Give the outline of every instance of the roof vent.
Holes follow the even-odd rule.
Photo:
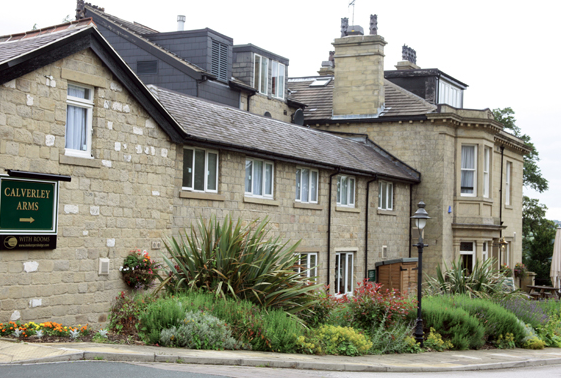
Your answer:
[[[184,28],[186,17],[185,15],[178,15],[177,18],[177,31],[184,31]]]
[[[109,258],[100,258],[99,261],[99,275],[107,275],[109,274],[110,260]]]

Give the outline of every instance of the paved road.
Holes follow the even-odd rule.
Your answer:
[[[453,378],[462,377],[493,378],[561,378],[561,368],[555,365],[513,369],[482,371],[465,371],[436,373],[432,372],[422,373],[379,373],[337,372],[333,371],[327,372],[289,369],[257,368],[233,366],[198,365],[180,364],[151,363],[147,364],[135,363],[77,361],[75,362],[0,366],[0,378],[30,378],[45,377],[68,378],[110,378],[114,377],[125,378],[131,377],[140,378],[220,378],[228,377],[233,378],[327,378],[335,377],[340,378],[402,378]]]

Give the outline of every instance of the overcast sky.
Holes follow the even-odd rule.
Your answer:
[[[476,109],[512,107],[516,113],[517,123],[523,132],[530,135],[540,154],[540,167],[551,188],[544,194],[525,189],[525,194],[549,206],[548,218],[561,220],[561,109],[560,102],[561,76],[556,73],[561,62],[557,38],[561,35],[558,28],[561,2],[553,0],[538,0],[530,5],[526,2],[500,0],[442,1],[420,0],[380,1],[355,0],[354,23],[362,26],[368,34],[370,14],[378,14],[378,32],[389,43],[385,48],[385,69],[391,69],[401,58],[401,45],[406,44],[417,51],[417,65],[423,68],[437,68],[468,85],[463,106]],[[90,0],[110,13],[125,20],[138,22],[162,32],[177,30],[176,15],[186,15],[185,30],[208,27],[233,38],[235,44],[251,43],[289,59],[289,77],[315,75],[323,60],[327,60],[333,39],[340,37],[340,17],[348,17],[352,25],[353,8],[348,6],[349,0],[204,0],[199,1],[160,0],[156,1]],[[68,15],[74,20],[76,2],[69,0],[28,0],[24,1],[4,1],[0,13],[0,35],[30,30],[35,23],[40,28],[59,23]]]

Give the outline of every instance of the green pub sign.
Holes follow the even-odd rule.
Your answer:
[[[57,231],[58,185],[58,181],[42,181],[5,177],[0,177],[0,234],[47,234],[56,235]]]

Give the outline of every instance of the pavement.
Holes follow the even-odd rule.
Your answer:
[[[0,339],[0,365],[58,362],[82,360],[97,360],[131,362],[152,362],[264,367],[305,369],[329,371],[378,372],[433,372],[487,370],[561,364],[561,348],[546,348],[542,350],[514,349],[473,350],[463,351],[429,352],[414,354],[371,355],[357,357],[309,355],[246,351],[221,351],[195,350],[138,345],[87,343],[31,343],[19,342],[8,339]]]

